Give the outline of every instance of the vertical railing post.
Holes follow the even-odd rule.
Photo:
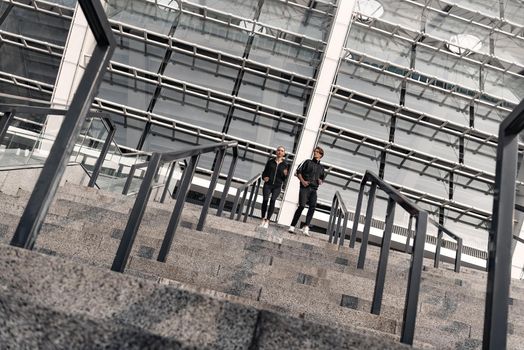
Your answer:
[[[133,164],[130,168],[130,170],[126,179],[126,181],[123,187],[122,193],[123,195],[127,195],[129,191],[134,175],[135,172],[139,164]]]
[[[255,194],[256,182],[255,182],[250,186],[248,186],[248,188],[251,187],[251,189],[249,199],[246,208],[246,210],[244,215],[243,222],[247,222],[247,220],[254,198]]]
[[[329,234],[328,242],[332,244],[334,234],[333,230],[335,218],[336,208],[336,204],[338,199],[336,195],[333,198],[329,217],[327,229],[327,233]]]
[[[461,264],[461,259],[463,242],[462,238],[458,238],[457,241],[457,249],[456,253],[455,262],[454,271],[458,273],[460,272]]]
[[[249,187],[250,186],[246,186],[243,192],[242,198],[239,204],[239,208],[236,219],[237,221],[240,220],[241,217],[243,213],[245,202],[246,200]]]
[[[349,217],[348,218],[349,214],[346,210],[343,214],[344,214],[344,218],[341,230],[341,233],[339,245],[342,246],[343,246],[345,238],[346,232],[347,224]]]
[[[354,248],[356,241],[356,239],[360,217],[361,210],[364,192],[366,184],[366,180],[365,175],[361,183],[357,200],[357,202],[354,216],[354,220],[350,239],[350,245],[349,243],[350,248]]]
[[[374,181],[371,185],[368,195],[368,200],[366,214],[365,222],[363,231],[361,244],[357,266],[358,269],[363,269],[364,267],[367,250],[368,243],[372,217],[373,213],[375,196],[377,185]]]
[[[234,215],[235,216],[238,209],[238,207],[240,199],[240,192],[238,188],[236,193],[232,208],[230,215],[230,219],[234,219]]]
[[[160,153],[154,153],[152,157],[145,175],[145,177],[141,185],[134,204],[116,254],[112,264],[111,270],[119,272],[124,272],[128,258],[132,249],[134,241],[144,214],[151,192],[153,180],[159,166],[161,157]]]
[[[97,159],[88,184],[88,187],[94,187],[98,178],[100,172],[104,161],[106,157],[114,137],[116,129],[109,120],[109,127],[108,134],[105,140],[99,156]]]
[[[252,217],[254,213],[254,211],[256,204],[260,188],[262,180],[263,179],[259,178],[256,183],[255,195],[253,201],[251,205],[250,214],[248,214]]]
[[[238,158],[238,153],[237,146],[233,146],[233,155],[228,174],[222,193],[221,199],[219,205],[216,216],[221,216],[222,214],[230,187],[232,179],[233,178]]]
[[[164,186],[162,194],[160,199],[160,203],[164,203],[168,193],[171,180],[173,176],[175,169],[177,165],[177,161],[173,161],[170,165],[170,169]]]
[[[186,198],[189,191],[190,187],[195,171],[200,155],[200,154],[191,157],[189,162],[184,171],[176,197],[176,201],[165,236],[160,249],[157,261],[161,262],[165,262],[168,254],[181,217]]]
[[[208,212],[213,196],[220,172],[224,160],[226,149],[218,150],[214,171],[213,171],[208,190],[205,199],[199,220],[196,229],[198,231],[202,231],[205,224],[206,219]]]
[[[343,208],[339,207],[337,213],[337,222],[334,235],[334,244],[337,244],[341,230],[342,216],[342,209]]]
[[[3,116],[0,119],[0,142],[3,140],[6,134],[14,114],[11,112],[5,112]]]
[[[393,198],[389,198],[386,212],[385,227],[383,234],[379,260],[374,290],[371,313],[378,315],[380,315],[383,293],[390,249],[395,210],[396,203]]]
[[[405,253],[410,253],[410,244],[412,228],[413,219],[413,215],[410,215],[408,225],[408,227],[407,232],[408,230],[405,246]]]
[[[418,299],[420,290],[421,276],[423,264],[424,251],[424,247],[426,239],[428,216],[427,212],[421,210],[417,215],[415,236],[414,239],[414,251],[412,255],[408,279],[401,334],[401,342],[412,346],[415,332],[416,317],[418,309]]]
[[[439,266],[441,250],[443,236],[443,232],[440,226],[439,225],[438,232],[436,246],[435,254],[434,259],[434,268],[438,268]]]
[[[509,288],[511,279],[512,239],[514,209],[518,150],[518,133],[522,128],[520,122],[524,116],[524,100],[515,109],[508,118],[516,115],[515,121],[508,125],[505,119],[500,125],[498,139],[493,209],[491,224],[489,231],[488,248],[488,275],[485,306],[485,312],[483,338],[483,349],[505,349],[507,342]],[[518,124],[513,127],[513,123]]]

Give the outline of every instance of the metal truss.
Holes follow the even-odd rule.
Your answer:
[[[409,82],[423,87],[422,94],[428,89],[438,91],[446,94],[445,99],[438,102],[443,103],[451,96],[459,98],[471,102],[469,103],[477,102],[485,106],[498,109],[508,114],[517,104],[507,100],[502,97],[494,95],[481,91],[462,86],[458,83],[444,80],[436,76],[430,76],[421,71],[389,62],[368,54],[356,50],[344,48],[346,53],[343,60],[349,62],[357,64],[362,67],[372,70],[381,74],[398,78],[400,82]],[[470,105],[461,110],[464,112]],[[450,89],[443,88],[449,85]],[[376,83],[379,78],[377,76]]]
[[[471,140],[480,144],[479,148],[486,144],[492,147],[497,147],[498,139],[496,135],[491,134],[440,118],[436,116],[422,112],[384,100],[349,89],[334,84],[331,95],[347,102],[340,110],[345,112],[347,105],[351,102],[380,112],[389,115],[395,116],[407,121],[414,123],[414,126],[421,125],[429,127],[439,132],[443,132],[460,137]],[[524,144],[520,144],[519,149],[524,151]]]
[[[478,228],[482,227],[491,221],[491,212],[478,209],[474,207],[438,196],[420,191],[388,181],[387,183],[415,202],[421,202],[433,206],[442,207],[458,214],[457,217],[451,217],[452,220],[464,222],[471,225],[471,221],[460,220],[465,216],[478,221],[475,227]],[[361,173],[345,169],[335,165],[323,162],[327,174],[346,180],[346,184],[342,188],[346,190],[351,182],[360,183],[364,175]]]
[[[180,132],[184,134],[191,135],[197,138],[197,143],[201,139],[215,142],[238,141],[238,147],[244,151],[242,157],[245,158],[248,152],[269,157],[274,153],[274,146],[266,145],[215,131],[210,129],[196,126],[192,124],[174,120],[168,117],[153,113],[149,113],[141,110],[98,98],[96,98],[92,106],[98,110],[114,113],[124,117],[145,122],[149,122],[155,125],[171,130],[171,139],[176,141],[176,133]],[[294,154],[290,152],[286,152],[289,159],[294,158]]]
[[[480,11],[467,9],[462,3],[459,4],[444,0],[439,0],[437,5],[441,4],[445,6],[445,10],[430,6],[429,4],[436,1],[430,0],[401,0],[404,2],[428,9],[441,14],[469,23],[476,25],[485,29],[521,39],[524,39],[524,28],[522,25],[510,22],[504,16],[500,17],[494,17]]]
[[[13,45],[34,51],[42,53],[61,58],[63,54],[64,47],[46,42],[26,37],[21,35],[15,34],[0,30],[0,43],[4,43]]]
[[[18,7],[29,9],[50,15],[51,15],[68,19],[72,19],[74,13],[74,9],[54,3],[38,0],[27,0],[23,1],[19,0],[1,0],[2,2],[11,4]]]
[[[217,63],[216,73],[218,74],[221,66],[243,69],[247,72],[262,76],[266,79],[270,79],[288,84],[288,91],[291,86],[303,87],[305,89],[312,89],[315,83],[315,79],[302,75],[291,72],[284,71],[269,65],[265,65],[242,57],[224,53],[200,45],[174,38],[170,36],[153,32],[143,28],[136,27],[120,22],[114,21],[110,21],[114,33],[119,35],[141,41],[155,46],[167,48],[171,50],[209,61]]]
[[[364,145],[379,151],[383,150],[390,154],[403,158],[403,161],[397,166],[401,167],[405,161],[410,160],[426,165],[420,173],[423,173],[430,167],[446,171],[471,179],[466,185],[468,185],[475,180],[491,185],[493,185],[495,180],[495,175],[466,165],[436,157],[430,154],[407,148],[392,142],[388,142],[329,123],[323,122],[321,129],[321,133],[335,137],[335,139],[332,143],[333,146],[338,138],[349,141],[358,145]]]
[[[464,49],[462,54],[456,54],[444,48],[448,44],[456,46],[456,45],[437,37],[433,36],[421,31],[415,31],[409,28],[404,27],[398,24],[376,18],[374,18],[368,23],[363,23],[358,21],[354,21],[354,25],[381,33],[387,36],[402,40],[411,44],[427,48],[437,52],[441,52],[453,57],[462,59],[467,62],[479,65],[481,67],[488,66],[493,69],[498,71],[520,77],[519,73],[524,69],[524,65],[514,62],[510,62],[504,59],[475,51],[475,56],[465,57],[470,52]],[[497,62],[505,65],[506,69],[492,64],[493,57],[497,58]],[[478,56],[480,59],[473,58]],[[453,70],[453,67],[448,68]]]
[[[210,102],[216,102],[224,105],[233,106],[239,109],[250,112],[255,114],[255,118],[261,116],[277,120],[280,122],[287,122],[298,126],[302,124],[305,117],[302,115],[291,113],[284,110],[261,104],[243,98],[232,96],[229,94],[209,89],[201,86],[136,68],[115,62],[111,62],[108,68],[108,72],[128,77],[132,79],[157,85],[170,90],[177,91],[182,93],[182,103],[184,103],[185,97],[187,95],[198,97],[206,100],[205,110],[208,110]]]
[[[22,87],[30,90],[37,91],[41,92],[45,94],[52,95],[54,89],[54,85],[45,83],[35,80],[15,75],[0,71],[0,81],[11,84],[18,87]]]

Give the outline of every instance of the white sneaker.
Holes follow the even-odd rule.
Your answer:
[[[310,236],[309,229],[308,225],[307,227],[306,225],[303,229],[303,234],[307,236]]]
[[[295,227],[294,226],[290,226],[288,229],[288,232],[291,233],[295,233]]]
[[[261,226],[263,229],[268,229],[269,223],[269,221],[267,220],[263,222]]]

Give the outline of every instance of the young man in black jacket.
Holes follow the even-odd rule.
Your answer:
[[[307,203],[308,207],[308,211],[306,217],[306,222],[302,232],[307,236],[309,236],[309,228],[315,209],[317,201],[317,192],[318,186],[322,184],[325,177],[324,167],[320,164],[320,160],[323,156],[324,152],[322,148],[316,147],[313,154],[313,159],[306,160],[299,165],[297,169],[296,174],[300,181],[299,205],[294,214],[291,224],[288,231],[294,234],[295,230],[295,225],[297,224],[303,210]]]
[[[264,182],[262,193],[263,193],[262,208],[261,207],[262,221],[260,227],[268,229],[270,219],[273,214],[275,206],[275,202],[288,175],[289,165],[284,159],[285,153],[285,148],[282,146],[278,146],[276,150],[276,157],[269,160],[266,164],[262,174],[262,178]],[[268,206],[268,200],[269,202],[269,209]]]

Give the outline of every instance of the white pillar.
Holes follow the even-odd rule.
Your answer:
[[[346,38],[350,28],[352,16],[357,0],[340,0],[331,29],[323,59],[321,63],[320,68],[303,129],[295,155],[295,160],[293,164],[288,185],[285,192],[278,218],[278,223],[286,225],[290,224],[298,203],[299,183],[298,179],[294,175],[296,168],[301,161],[312,157],[312,152],[317,142],[320,126],[326,109],[328,104],[332,84],[336,76],[340,58],[343,53]]]
[[[55,88],[51,100],[51,107],[58,109],[68,109],[71,102],[96,44],[96,41],[90,29],[86,19],[78,3],[75,10],[60,66],[55,84]],[[63,120],[63,116],[49,116],[47,122],[44,134],[44,139],[49,141],[42,143],[40,152],[48,153],[57,134]]]

